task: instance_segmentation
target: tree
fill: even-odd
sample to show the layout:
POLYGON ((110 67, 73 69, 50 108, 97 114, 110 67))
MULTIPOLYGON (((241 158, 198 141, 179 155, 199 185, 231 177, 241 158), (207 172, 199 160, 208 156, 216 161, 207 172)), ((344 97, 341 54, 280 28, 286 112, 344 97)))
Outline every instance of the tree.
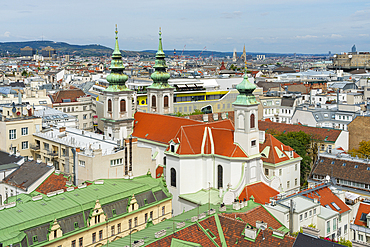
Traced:
POLYGON ((27 77, 28 75, 27 71, 25 70, 23 70, 21 74, 22 76, 27 77))
POLYGON ((349 240, 343 239, 345 238, 340 238, 340 241, 339 239, 338 244, 344 245, 345 246, 352 247, 352 242, 349 240))
POLYGON ((357 149, 353 149, 349 150, 349 152, 353 157, 357 156, 361 158, 368 158, 370 155, 370 140, 368 141, 361 141, 359 144, 359 148, 357 149))

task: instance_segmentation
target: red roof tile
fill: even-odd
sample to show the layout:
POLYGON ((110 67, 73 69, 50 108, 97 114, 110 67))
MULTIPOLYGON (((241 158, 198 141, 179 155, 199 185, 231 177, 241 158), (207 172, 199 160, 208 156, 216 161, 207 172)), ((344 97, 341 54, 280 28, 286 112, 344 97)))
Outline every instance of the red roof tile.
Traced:
POLYGON ((283 133, 304 131, 307 134, 312 135, 313 138, 326 141, 335 142, 340 134, 341 130, 332 129, 328 129, 315 127, 311 127, 299 125, 288 124, 265 121, 263 121, 259 120, 258 122, 259 130, 265 130, 263 131, 274 130, 283 133))
POLYGON ((310 190, 309 189, 304 191, 308 194, 304 194, 304 196, 305 196, 312 199, 316 198, 319 199, 321 205, 324 206, 329 205, 330 208, 335 211, 340 213, 341 214, 350 210, 350 208, 339 198, 327 187, 323 187, 325 188, 315 190, 316 194, 315 192, 309 193, 306 192, 310 190), (335 203, 340 209, 341 210, 337 210, 331 203, 335 203), (317 192, 320 196, 316 196, 317 192))
POLYGON ((230 120, 225 120, 216 122, 209 123, 205 123, 198 125, 182 126, 177 134, 174 139, 175 141, 179 141, 180 143, 177 153, 181 155, 203 154, 212 154, 212 147, 214 150, 214 154, 230 157, 247 157, 247 155, 242 151, 240 147, 234 144, 234 127, 230 120), (203 144, 203 139, 204 141, 204 147, 203 144))
POLYGON ((274 197, 279 194, 279 192, 262 182, 258 182, 258 183, 253 184, 245 186, 245 187, 239 196, 239 200, 244 200, 246 198, 247 202, 252 195, 254 197, 254 201, 261 204, 269 203, 271 197, 274 197))
MULTIPOLYGON (((286 161, 291 159, 285 151, 290 151, 294 150, 289 146, 285 145, 270 134, 265 133, 265 139, 264 143, 260 146, 260 152, 262 152, 266 147, 270 147, 269 152, 267 157, 262 156, 262 160, 265 162, 272 164, 277 164, 281 162, 286 161), (276 149, 278 149, 284 154, 283 156, 278 154, 276 149)), ((298 158, 299 156, 298 154, 293 151, 293 158, 298 158)))
POLYGON ((189 125, 202 124, 201 122, 183 118, 169 116, 157 114, 145 113, 140 112, 136 112, 134 116, 135 120, 134 125, 134 130, 132 135, 139 138, 153 141, 165 144, 168 144, 171 139, 176 135, 181 126, 189 125))
MULTIPOLYGON (((67 188, 66 183, 69 179, 62 174, 58 174, 52 173, 36 190, 36 191, 41 193, 44 194, 62 189, 63 189, 65 192, 68 187, 67 188)), ((87 186, 91 185, 91 183, 87 182, 86 181, 87 186)), ((77 187, 73 187, 76 189, 77 189, 77 187)))
POLYGON ((86 95, 82 90, 77 88, 72 88, 74 89, 62 90, 61 90, 57 92, 53 95, 51 97, 53 103, 63 103, 63 100, 66 99, 70 99, 72 103, 73 102, 76 102, 78 98, 86 95))
POLYGON ((164 168, 163 170, 163 166, 158 166, 156 169, 156 178, 160 178, 162 176, 164 168))
POLYGON ((362 220, 360 220, 363 213, 367 215, 368 214, 370 213, 370 204, 362 203, 360 203, 356 216, 354 223, 355 225, 364 226, 366 227, 367 226, 367 222, 362 220))
POLYGON ((255 208, 244 213, 226 213, 222 214, 223 216, 231 218, 238 218, 238 217, 244 221, 244 222, 256 227, 256 221, 262 221, 265 223, 267 223, 267 227, 272 227, 273 229, 277 229, 283 226, 280 222, 276 219, 262 206, 259 206, 255 208))

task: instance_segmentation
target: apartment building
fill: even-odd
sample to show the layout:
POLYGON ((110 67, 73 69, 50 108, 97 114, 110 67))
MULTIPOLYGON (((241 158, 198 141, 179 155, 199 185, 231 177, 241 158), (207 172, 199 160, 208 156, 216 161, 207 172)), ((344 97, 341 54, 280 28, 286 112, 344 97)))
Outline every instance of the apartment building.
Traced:
POLYGON ((120 178, 124 176, 132 177, 147 174, 148 171, 155 173, 155 161, 152 161, 151 149, 138 146, 136 139, 132 139, 124 140, 108 138, 102 135, 78 129, 66 127, 61 127, 57 128, 47 128, 34 134, 34 142, 31 147, 35 159, 39 159, 43 162, 51 164, 58 170, 69 175, 73 175, 73 182, 77 184, 83 181, 107 178, 120 178))
POLYGON ((33 139, 32 134, 40 130, 42 125, 42 120, 40 117, 34 116, 34 109, 29 105, 24 103, 22 104, 13 104, 9 104, 0 106, 2 113, 0 124, 0 132, 3 140, 0 144, 0 149, 3 151, 8 152, 26 157, 32 157, 32 155, 30 147, 33 139))
POLYGON ((75 246, 99 246, 139 231, 151 224, 156 224, 171 217, 171 204, 172 198, 161 179, 155 179, 148 176, 142 176, 132 179, 116 179, 95 181, 91 185, 83 184, 77 187, 69 187, 65 190, 54 191, 47 194, 23 195, 19 196, 18 200, 0 207, 0 245, 5 246, 60 246, 64 247, 75 246))
POLYGON ((52 106, 58 110, 69 114, 77 118, 78 122, 78 128, 85 130, 93 130, 93 117, 94 113, 93 108, 92 98, 90 95, 86 95, 81 89, 72 88, 74 89, 63 90, 59 91, 55 94, 51 96, 52 102, 52 106))

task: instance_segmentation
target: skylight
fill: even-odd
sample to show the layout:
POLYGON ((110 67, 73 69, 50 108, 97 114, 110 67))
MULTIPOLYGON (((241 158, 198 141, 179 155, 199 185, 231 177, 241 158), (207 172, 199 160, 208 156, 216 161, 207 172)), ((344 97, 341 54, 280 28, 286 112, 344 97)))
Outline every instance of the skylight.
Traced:
POLYGON ((346 162, 345 164, 344 162, 342 166, 346 166, 346 162))
POLYGON ((334 202, 333 202, 331 203, 334 208, 339 211, 342 209, 334 202))
POLYGON ((334 164, 336 162, 332 161, 331 164, 334 164))
POLYGON ((358 168, 358 165, 355 165, 354 168, 358 168))
POLYGON ((327 204, 324 206, 328 209, 331 209, 331 207, 327 204))
POLYGON ((366 169, 370 171, 370 167, 366 167, 368 168, 366 169))

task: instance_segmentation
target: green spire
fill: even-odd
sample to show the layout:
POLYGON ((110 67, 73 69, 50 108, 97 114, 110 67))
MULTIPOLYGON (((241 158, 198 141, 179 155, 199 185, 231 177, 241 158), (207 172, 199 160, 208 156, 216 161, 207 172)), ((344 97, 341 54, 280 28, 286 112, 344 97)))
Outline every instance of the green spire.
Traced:
POLYGON ((169 88, 173 87, 168 84, 168 80, 170 77, 169 73, 166 72, 167 65, 166 64, 165 58, 165 54, 163 51, 161 34, 161 29, 160 27, 159 34, 159 46, 156 55, 155 65, 153 66, 155 70, 155 72, 151 74, 151 77, 153 81, 153 84, 148 88, 169 88))
POLYGON ((247 71, 245 71, 244 77, 243 81, 236 86, 236 88, 239 92, 239 94, 236 99, 236 101, 232 104, 243 105, 250 105, 259 104, 256 99, 254 95, 253 96, 253 92, 256 88, 256 85, 248 81, 247 71))
POLYGON ((117 91, 128 90, 125 84, 125 83, 128 79, 128 76, 123 73, 123 72, 125 68, 123 65, 121 51, 120 53, 118 42, 118 35, 117 24, 116 26, 115 35, 116 33, 115 42, 115 48, 112 54, 112 58, 111 65, 109 68, 112 72, 106 78, 109 83, 109 84, 108 88, 104 91, 117 91))

